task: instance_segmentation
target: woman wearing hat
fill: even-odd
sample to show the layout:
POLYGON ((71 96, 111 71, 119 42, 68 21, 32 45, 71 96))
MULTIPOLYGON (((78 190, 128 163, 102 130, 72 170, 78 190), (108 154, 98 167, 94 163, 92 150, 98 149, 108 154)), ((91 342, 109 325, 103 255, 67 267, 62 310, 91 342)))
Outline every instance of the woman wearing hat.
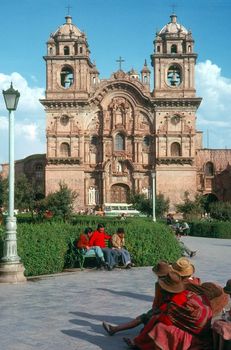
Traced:
POLYGON ((123 338, 129 348, 133 349, 148 350, 158 350, 162 349, 167 350, 188 350, 192 345, 194 349, 212 349, 210 346, 210 341, 212 337, 205 338, 205 334, 211 336, 210 331, 212 314, 210 306, 203 304, 201 297, 192 292, 185 289, 185 285, 178 274, 174 272, 170 272, 165 278, 159 280, 159 284, 163 292, 164 300, 160 308, 160 312, 158 315, 154 315, 138 336, 132 340, 128 338, 123 338), (203 333, 203 337, 199 336, 203 333))
POLYGON ((190 260, 184 257, 181 258, 176 261, 176 262, 171 265, 172 266, 172 270, 181 276, 183 282, 186 283, 192 283, 200 286, 201 282, 200 278, 193 276, 194 272, 195 274, 195 269, 194 265, 190 262, 190 260))
POLYGON ((151 318, 156 312, 160 312, 158 308, 161 303, 161 299, 162 297, 158 281, 164 277, 168 274, 170 270, 170 266, 167 262, 163 261, 160 261, 159 263, 154 266, 152 270, 156 275, 158 278, 158 280, 155 284, 155 296, 153 302, 152 308, 147 312, 141 315, 140 315, 131 321, 120 325, 114 326, 104 321, 102 324, 106 332, 111 336, 118 332, 137 327, 138 326, 142 324, 144 325, 148 323, 148 322, 151 318))

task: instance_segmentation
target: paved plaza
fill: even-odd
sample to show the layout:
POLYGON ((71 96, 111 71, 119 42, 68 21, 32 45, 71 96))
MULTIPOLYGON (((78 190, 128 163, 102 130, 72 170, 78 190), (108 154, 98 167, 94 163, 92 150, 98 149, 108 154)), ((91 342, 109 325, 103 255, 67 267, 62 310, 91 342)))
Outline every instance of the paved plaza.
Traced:
MULTIPOLYGON (((155 278, 149 266, 130 270, 121 270, 117 269, 111 272, 106 271, 86 270, 82 271, 78 270, 73 273, 66 273, 29 281, 25 284, 13 285, 0 284, 1 311, 0 326, 0 348, 6 350, 67 350, 114 350, 127 349, 122 340, 123 335, 132 337, 138 333, 138 329, 130 330, 111 337, 106 335, 101 325, 103 320, 117 324, 131 319, 150 308, 152 302, 155 278)), ((224 285, 227 279, 231 277, 230 259, 231 253, 231 240, 184 237, 184 242, 193 250, 198 249, 198 253, 193 259, 197 274, 203 281, 216 281, 224 285)))

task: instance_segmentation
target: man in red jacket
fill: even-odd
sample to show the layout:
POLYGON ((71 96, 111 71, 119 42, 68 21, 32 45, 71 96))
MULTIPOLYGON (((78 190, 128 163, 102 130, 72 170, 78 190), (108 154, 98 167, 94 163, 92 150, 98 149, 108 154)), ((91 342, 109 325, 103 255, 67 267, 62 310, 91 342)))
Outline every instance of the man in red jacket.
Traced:
POLYGON ((96 232, 95 230, 89 240, 89 246, 98 246, 102 249, 107 266, 107 268, 109 271, 113 269, 116 266, 117 262, 117 254, 114 250, 107 247, 106 246, 105 240, 110 240, 111 236, 106 233, 105 229, 103 224, 98 224, 96 232))
POLYGON ((81 234, 78 241, 76 245, 78 249, 84 249, 85 251, 85 255, 86 257, 90 255, 91 255, 92 252, 94 252, 96 257, 97 265, 98 268, 104 267, 105 265, 104 255, 101 248, 98 246, 89 246, 89 241, 92 235, 93 235, 93 231, 90 227, 86 227, 88 228, 85 228, 84 233, 81 234))

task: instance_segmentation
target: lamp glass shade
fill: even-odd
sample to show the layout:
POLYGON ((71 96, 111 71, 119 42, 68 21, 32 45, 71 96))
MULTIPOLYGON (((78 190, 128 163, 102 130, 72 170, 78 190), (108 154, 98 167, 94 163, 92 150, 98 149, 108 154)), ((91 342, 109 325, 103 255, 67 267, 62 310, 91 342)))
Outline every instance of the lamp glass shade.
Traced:
POLYGON ((5 103, 7 110, 12 111, 17 109, 18 101, 19 101, 20 93, 16 90, 13 87, 12 82, 10 88, 4 91, 3 89, 3 94, 5 102, 5 103))

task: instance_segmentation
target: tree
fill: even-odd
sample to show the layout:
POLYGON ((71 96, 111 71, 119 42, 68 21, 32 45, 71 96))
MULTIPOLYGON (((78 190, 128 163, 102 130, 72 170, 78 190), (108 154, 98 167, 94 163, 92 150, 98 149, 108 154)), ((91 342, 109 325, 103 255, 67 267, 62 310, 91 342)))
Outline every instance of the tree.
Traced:
POLYGON ((191 200, 189 197, 189 193, 187 190, 184 194, 184 203, 176 205, 177 211, 178 212, 182 213, 184 218, 187 219, 197 218, 203 214, 205 206, 206 198, 201 195, 196 195, 194 200, 191 200))
POLYGON ((36 194, 35 187, 28 179, 25 175, 20 175, 22 176, 18 177, 15 183, 15 208, 19 209, 19 211, 28 210, 29 210, 33 217, 33 214, 35 203, 36 194))
POLYGON ((48 196, 37 203, 37 209, 40 215, 44 217, 44 216, 51 217, 51 216, 58 217, 62 218, 65 221, 70 217, 73 212, 73 206, 74 202, 78 196, 78 194, 70 189, 68 187, 65 183, 60 182, 59 185, 59 190, 55 192, 48 195, 48 196))
POLYGON ((222 221, 231 221, 231 203, 229 202, 214 202, 209 205, 209 207, 210 217, 217 220, 222 221))
POLYGON ((4 179, 0 177, 0 207, 7 208, 8 204, 8 179, 4 179))
MULTIPOLYGON (((144 194, 136 193, 131 196, 130 201, 133 203, 134 207, 142 213, 148 216, 152 216, 153 212, 153 203, 152 199, 148 198, 146 198, 144 194)), ((169 207, 169 199, 165 199, 163 194, 158 194, 156 197, 156 209, 155 207, 157 217, 162 217, 168 211, 169 207)))

